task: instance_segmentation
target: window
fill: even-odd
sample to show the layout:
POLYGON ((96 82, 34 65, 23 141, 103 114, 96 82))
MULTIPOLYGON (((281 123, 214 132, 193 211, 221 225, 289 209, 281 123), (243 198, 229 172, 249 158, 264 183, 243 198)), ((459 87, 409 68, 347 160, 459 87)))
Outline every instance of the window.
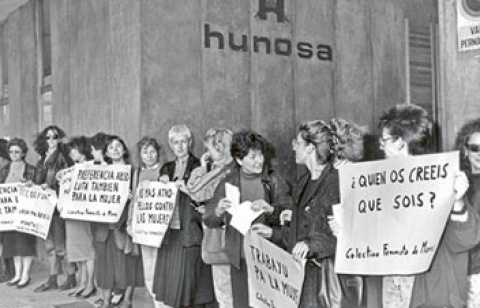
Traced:
POLYGON ((51 36, 50 13, 50 0, 39 0, 37 15, 38 15, 37 32, 38 38, 41 43, 39 45, 39 50, 41 62, 39 66, 40 70, 39 74, 41 79, 40 88, 40 97, 38 109, 39 129, 40 130, 44 127, 52 124, 53 120, 52 115, 53 108, 52 95, 52 59, 51 36))
POLYGON ((406 76, 407 80, 406 85, 406 91, 407 103, 412 103, 423 107, 431 116, 433 121, 436 125, 433 132, 434 142, 434 150, 439 150, 438 126, 440 126, 438 114, 437 73, 437 63, 436 59, 437 53, 437 29, 436 24, 418 25, 411 23, 406 19, 405 27, 406 39, 406 76))

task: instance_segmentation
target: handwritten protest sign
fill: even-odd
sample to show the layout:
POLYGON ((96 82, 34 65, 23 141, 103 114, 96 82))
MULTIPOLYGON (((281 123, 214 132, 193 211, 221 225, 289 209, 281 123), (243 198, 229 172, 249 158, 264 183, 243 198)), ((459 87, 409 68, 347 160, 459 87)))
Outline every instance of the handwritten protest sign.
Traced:
POLYGON ((44 190, 38 186, 26 187, 22 185, 19 185, 19 191, 20 201, 18 207, 16 218, 14 224, 17 231, 34 235, 44 239, 46 239, 48 234, 54 209, 57 201, 57 197, 44 190))
POLYGON ((71 188, 68 192, 68 199, 62 200, 63 206, 62 217, 68 219, 72 219, 97 222, 114 223, 119 220, 125 205, 128 199, 131 175, 131 165, 93 165, 83 164, 75 166, 73 174, 71 188))
POLYGON ((14 225, 14 221, 16 216, 17 209, 19 201, 18 194, 18 184, 0 184, 0 231, 10 231, 15 229, 14 225))
POLYGON ((263 238, 249 232, 244 238, 244 248, 248 274, 249 300, 249 306, 256 308, 294 308, 298 307, 304 278, 304 271, 305 263, 296 262, 291 255, 263 238))
POLYGON ((169 225, 175 206, 178 189, 175 183, 171 182, 166 184, 160 182, 144 181, 139 184, 137 191, 133 210, 132 225, 133 242, 136 243, 159 248, 169 225))
POLYGON ((377 275, 400 274, 414 274, 428 270, 438 245, 454 201, 454 177, 459 168, 458 163, 458 152, 444 153, 346 165, 340 168, 340 185, 342 205, 342 229, 338 238, 335 269, 339 273, 377 275))
POLYGON ((71 166, 71 167, 58 171, 56 177, 58 181, 59 185, 59 194, 57 206, 61 209, 63 209, 64 205, 68 202, 69 198, 69 194, 71 187, 73 174, 75 170, 75 166, 71 166))

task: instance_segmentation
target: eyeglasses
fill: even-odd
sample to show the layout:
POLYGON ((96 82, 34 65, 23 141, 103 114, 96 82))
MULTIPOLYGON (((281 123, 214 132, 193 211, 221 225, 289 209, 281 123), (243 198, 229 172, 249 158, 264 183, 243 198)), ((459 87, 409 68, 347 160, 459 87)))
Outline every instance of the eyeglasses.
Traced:
POLYGON ((46 136, 46 139, 49 140, 57 140, 58 138, 58 136, 54 135, 56 136, 46 136))
POLYGON ((379 142, 382 146, 383 145, 387 142, 386 141, 394 139, 395 139, 397 138, 390 136, 392 137, 382 138, 384 137, 379 138, 379 142))
POLYGON ((470 152, 476 153, 479 153, 480 151, 480 144, 473 144, 468 143, 467 142, 466 147, 470 152))
POLYGON ((14 150, 9 151, 10 154, 22 154, 22 151, 14 150))

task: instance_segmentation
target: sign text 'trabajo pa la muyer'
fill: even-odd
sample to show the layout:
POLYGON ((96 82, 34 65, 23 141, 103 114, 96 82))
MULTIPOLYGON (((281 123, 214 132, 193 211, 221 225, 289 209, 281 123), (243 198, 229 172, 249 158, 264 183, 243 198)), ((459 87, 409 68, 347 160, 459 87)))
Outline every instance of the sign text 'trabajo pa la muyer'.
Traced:
MULTIPOLYGON (((227 34, 223 34, 221 31, 212 30, 210 24, 205 23, 203 29, 203 40, 205 48, 211 48, 213 39, 217 40, 217 49, 224 50, 227 41, 230 49, 234 51, 248 52, 249 49, 255 53, 259 53, 261 49, 268 55, 272 54, 272 48, 274 54, 280 56, 291 56, 294 52, 299 57, 305 59, 317 59, 323 61, 333 61, 333 55, 331 45, 321 44, 315 44, 308 42, 293 42, 289 39, 285 38, 272 38, 254 35, 249 39, 246 34, 236 34, 228 31, 228 38, 226 38, 227 34)), ((258 11, 255 17, 261 20, 267 20, 267 15, 276 15, 276 21, 280 23, 289 22, 285 10, 285 0, 259 0, 258 11)))

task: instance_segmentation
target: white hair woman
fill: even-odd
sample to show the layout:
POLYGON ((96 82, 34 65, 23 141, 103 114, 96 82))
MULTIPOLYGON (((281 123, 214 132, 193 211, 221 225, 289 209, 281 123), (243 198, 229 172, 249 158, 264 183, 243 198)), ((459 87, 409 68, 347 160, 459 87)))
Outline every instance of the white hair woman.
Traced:
POLYGON ((166 163, 160 170, 160 181, 165 182, 171 181, 176 182, 179 188, 175 208, 170 221, 169 227, 165 234, 161 247, 158 249, 153 286, 153 290, 157 301, 171 307, 186 307, 214 302, 213 288, 210 273, 201 259, 201 243, 203 236, 201 220, 201 214, 193 207, 185 184, 190 177, 192 170, 200 165, 199 160, 189 151, 192 144, 192 133, 186 125, 175 125, 169 130, 168 135, 169 146, 175 156, 175 160, 166 163))

